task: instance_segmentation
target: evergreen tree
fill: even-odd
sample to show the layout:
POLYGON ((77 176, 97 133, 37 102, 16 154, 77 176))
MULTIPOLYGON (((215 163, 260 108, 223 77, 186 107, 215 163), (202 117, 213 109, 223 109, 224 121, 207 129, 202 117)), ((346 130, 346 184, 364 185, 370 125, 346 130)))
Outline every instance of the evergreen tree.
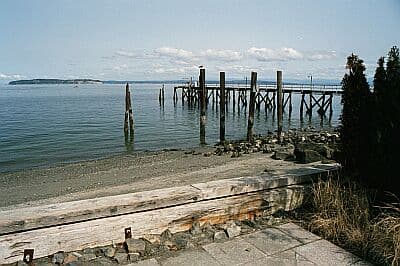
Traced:
POLYGON ((384 91, 386 86, 386 71, 384 65, 385 61, 384 57, 380 57, 377 63, 379 65, 378 66, 376 70, 373 83, 374 85, 374 93, 377 98, 378 98, 382 95, 382 91, 384 91))
POLYGON ((382 91, 382 95, 379 106, 382 108, 382 113, 384 114, 383 123, 382 146, 384 153, 385 162, 382 166, 382 173, 386 179, 384 183, 388 185, 387 189, 394 193, 400 194, 400 180, 398 172, 393 170, 396 169, 400 159, 399 153, 400 151, 400 78, 400 68, 399 49, 395 46, 389 51, 386 66, 386 85, 382 91))
POLYGON ((368 111, 368 103, 370 96, 369 86, 364 73, 365 67, 362 60, 356 55, 353 54, 347 58, 347 68, 349 69, 349 73, 345 75, 342 81, 343 94, 342 99, 343 108, 341 118, 342 125, 340 129, 341 135, 341 150, 343 155, 341 159, 341 162, 347 172, 352 175, 360 178, 366 171, 364 163, 368 161, 369 151, 369 138, 368 134, 369 130, 368 111))

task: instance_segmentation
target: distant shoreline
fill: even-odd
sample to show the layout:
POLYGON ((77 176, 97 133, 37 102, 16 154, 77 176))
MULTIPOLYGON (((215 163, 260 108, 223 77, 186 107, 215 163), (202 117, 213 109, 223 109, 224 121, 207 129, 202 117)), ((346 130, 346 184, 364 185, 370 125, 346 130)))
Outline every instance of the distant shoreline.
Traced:
POLYGON ((88 79, 70 79, 66 80, 60 79, 31 79, 29 80, 18 80, 9 82, 9 85, 23 85, 42 84, 100 84, 104 83, 100 80, 88 79))
MULTIPOLYGON (((10 81, 7 85, 40 85, 77 84, 127 84, 125 83, 134 84, 180 84, 189 82, 187 79, 183 80, 108 80, 86 79, 32 79, 28 80, 20 80, 10 81)), ((321 80, 320 82, 314 82, 314 85, 322 84, 321 82, 326 82, 323 84, 335 85, 340 85, 339 81, 328 80, 328 81, 321 80)), ((284 83, 288 85, 299 84, 308 84, 307 81, 299 80, 289 80, 284 83)), ((226 80, 226 84, 246 84, 245 80, 231 79, 233 80, 226 80)), ((259 80, 258 83, 275 84, 275 81, 267 80, 259 80)), ((213 83, 218 84, 220 80, 208 80, 207 83, 213 83)), ((248 80, 247 84, 249 84, 248 80)))

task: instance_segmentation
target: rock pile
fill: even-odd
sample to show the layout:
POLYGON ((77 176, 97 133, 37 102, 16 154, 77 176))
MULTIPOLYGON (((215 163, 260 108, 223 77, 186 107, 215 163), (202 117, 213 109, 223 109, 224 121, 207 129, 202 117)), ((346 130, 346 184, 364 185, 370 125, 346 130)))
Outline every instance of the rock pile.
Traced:
POLYGON ((318 131, 310 129, 293 130, 295 129, 283 133, 283 141, 279 145, 277 135, 269 132, 267 136, 254 136, 255 140, 253 144, 246 141, 238 141, 226 142, 222 144, 217 144, 214 154, 220 156, 224 154, 229 154, 232 158, 239 157, 243 154, 258 152, 262 152, 267 154, 272 153, 272 158, 279 160, 290 160, 302 163, 309 163, 318 161, 327 162, 331 162, 336 159, 339 152, 338 148, 340 140, 339 133, 335 131, 318 131))
MULTIPOLYGON (((71 266, 80 265, 104 265, 127 264, 146 259, 163 256, 173 256, 173 252, 179 250, 195 248, 213 242, 222 242, 245 233, 253 232, 257 229, 260 229, 281 223, 283 219, 278 215, 257 217, 256 220, 234 221, 229 221, 224 224, 214 225, 207 223, 201 225, 196 221, 188 231, 172 233, 167 229, 161 235, 146 235, 139 239, 128 238, 124 243, 102 247, 94 248, 88 248, 81 251, 67 252, 59 252, 46 258, 34 259, 34 266, 61 265, 71 266)), ((18 265, 28 265, 23 262, 19 262, 18 265)))

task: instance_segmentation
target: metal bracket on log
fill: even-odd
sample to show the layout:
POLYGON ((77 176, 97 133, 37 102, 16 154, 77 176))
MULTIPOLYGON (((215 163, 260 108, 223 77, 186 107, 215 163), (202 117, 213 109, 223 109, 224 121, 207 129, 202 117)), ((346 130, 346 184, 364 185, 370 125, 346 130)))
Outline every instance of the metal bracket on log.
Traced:
POLYGON ((29 265, 32 265, 33 259, 34 249, 25 249, 24 252, 23 258, 23 262, 24 262, 29 265))
POLYGON ((132 232, 131 227, 127 227, 129 228, 125 228, 124 232, 125 230, 125 239, 132 238, 132 232))

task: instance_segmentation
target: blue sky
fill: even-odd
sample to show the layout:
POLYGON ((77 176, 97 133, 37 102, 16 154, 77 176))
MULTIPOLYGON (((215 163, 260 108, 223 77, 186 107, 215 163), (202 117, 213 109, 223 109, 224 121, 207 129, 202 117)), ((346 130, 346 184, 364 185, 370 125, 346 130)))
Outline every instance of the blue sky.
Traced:
POLYGON ((315 79, 342 79, 346 56, 353 52, 359 55, 366 63, 368 76, 372 77, 378 57, 385 55, 391 46, 400 44, 400 0, 357 0, 313 1, 309 0, 273 1, 238 1, 208 0, 196 1, 182 0, 160 1, 146 0, 141 1, 127 0, 57 0, 0 0, 0 82, 23 78, 89 78, 127 80, 175 79, 198 75, 198 65, 204 65, 207 70, 207 78, 217 78, 219 71, 226 71, 227 78, 242 78, 249 75, 251 71, 257 71, 261 79, 274 79, 276 70, 283 70, 284 79, 306 79, 311 72, 315 79))

